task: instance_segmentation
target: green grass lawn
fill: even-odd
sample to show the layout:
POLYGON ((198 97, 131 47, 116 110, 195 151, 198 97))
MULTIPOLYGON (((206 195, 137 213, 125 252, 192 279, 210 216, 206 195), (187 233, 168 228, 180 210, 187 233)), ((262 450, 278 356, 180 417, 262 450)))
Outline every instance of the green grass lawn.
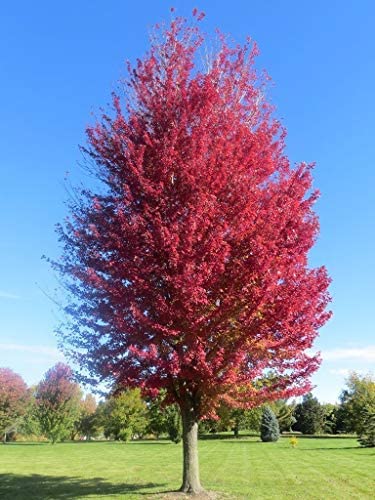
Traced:
MULTIPOLYGON (((360 449, 353 438, 300 438, 296 449, 291 448, 288 438, 282 438, 278 443, 261 443, 255 438, 246 439, 200 440, 199 445, 202 484, 206 489, 226 493, 226 498, 235 499, 371 499, 375 498, 375 449, 360 449)), ((169 442, 142 441, 129 443, 99 442, 65 443, 54 445, 34 443, 13 443, 0 446, 0 499, 23 499, 121 498, 128 499, 142 499, 163 497, 162 493, 177 489, 180 484, 182 447, 169 442)))

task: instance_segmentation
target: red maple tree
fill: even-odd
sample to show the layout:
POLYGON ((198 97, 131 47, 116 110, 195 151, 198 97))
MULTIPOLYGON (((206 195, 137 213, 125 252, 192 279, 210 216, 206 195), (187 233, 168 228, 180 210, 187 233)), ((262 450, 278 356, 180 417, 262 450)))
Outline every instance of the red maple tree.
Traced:
POLYGON ((0 368, 0 437, 1 435, 5 444, 6 440, 6 435, 12 428, 16 428, 17 421, 26 411, 30 399, 30 395, 27 386, 22 377, 10 369, 8 368, 0 368))
POLYGON ((204 38, 199 29, 178 18, 154 40, 149 53, 130 70, 125 95, 113 95, 113 115, 104 114, 101 121, 87 130, 89 146, 85 150, 91 169, 103 184, 101 189, 79 191, 70 206, 71 216, 59 229, 64 258, 54 266, 64 275, 72 298, 67 308, 73 319, 62 335, 73 356, 89 376, 110 380, 118 387, 138 386, 152 394, 163 388, 181 409, 184 433, 184 469, 182 491, 200 491, 196 443, 198 420, 215 411, 215 406, 222 397, 234 404, 254 406, 264 401, 303 394, 310 389, 309 376, 319 367, 319 357, 305 353, 330 315, 326 310, 329 280, 325 268, 309 269, 307 255, 318 233, 318 220, 311 208, 318 195, 312 188, 311 165, 301 164, 292 169, 284 151, 285 130, 273 116, 273 110, 264 97, 266 78, 260 78, 254 68, 257 46, 249 40, 245 45, 232 47, 219 35, 219 49, 201 69, 197 62, 204 38))

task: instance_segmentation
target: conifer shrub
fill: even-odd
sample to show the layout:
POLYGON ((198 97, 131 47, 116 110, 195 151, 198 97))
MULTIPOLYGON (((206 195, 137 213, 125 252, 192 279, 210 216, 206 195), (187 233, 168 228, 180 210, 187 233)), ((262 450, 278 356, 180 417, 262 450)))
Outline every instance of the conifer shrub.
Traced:
POLYGON ((262 442, 275 442, 279 439, 280 433, 277 418, 269 406, 264 407, 261 422, 260 435, 262 442))
POLYGON ((363 428, 359 436, 359 442, 362 447, 375 447, 375 412, 367 410, 363 413, 365 413, 363 428))

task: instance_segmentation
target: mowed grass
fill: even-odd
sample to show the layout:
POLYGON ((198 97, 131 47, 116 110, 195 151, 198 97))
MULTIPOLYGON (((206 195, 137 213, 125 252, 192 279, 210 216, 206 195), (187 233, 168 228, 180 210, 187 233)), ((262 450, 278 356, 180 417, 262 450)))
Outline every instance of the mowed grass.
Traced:
MULTIPOLYGON (((347 438, 300 438, 296 449, 291 448, 288 438, 282 438, 278 443, 262 443, 256 438, 245 439, 201 440, 199 444, 202 483, 206 489, 225 493, 225 498, 240 499, 375 499, 375 449, 360 449, 355 439, 347 438)), ((55 445, 34 443, 26 444, 19 443, 0 445, 0 498, 13 500, 26 499, 120 498, 131 499, 163 498, 163 493, 175 490, 180 486, 182 447, 166 441, 143 441, 127 443, 99 442, 65 443, 55 445)))

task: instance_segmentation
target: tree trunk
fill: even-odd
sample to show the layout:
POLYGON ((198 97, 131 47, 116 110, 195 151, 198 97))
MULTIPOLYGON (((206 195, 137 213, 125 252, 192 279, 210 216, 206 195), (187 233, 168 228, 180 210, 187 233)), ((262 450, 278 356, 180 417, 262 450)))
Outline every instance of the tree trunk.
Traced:
POLYGON ((193 407, 186 407, 181 409, 183 429, 183 482, 180 491, 192 494, 197 494, 203 491, 200 483, 199 472, 198 449, 198 420, 196 417, 193 407))

